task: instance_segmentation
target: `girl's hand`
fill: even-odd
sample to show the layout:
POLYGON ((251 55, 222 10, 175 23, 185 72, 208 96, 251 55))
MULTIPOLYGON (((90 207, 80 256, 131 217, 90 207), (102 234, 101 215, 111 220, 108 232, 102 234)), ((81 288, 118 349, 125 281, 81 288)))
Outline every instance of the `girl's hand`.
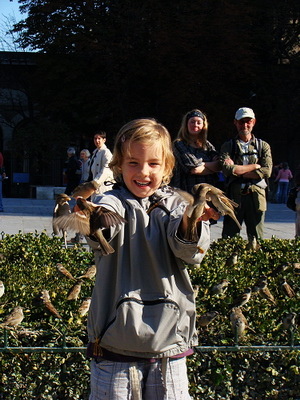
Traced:
POLYGON ((213 208, 207 205, 204 209, 204 214, 197 220, 200 221, 208 221, 209 219, 218 220, 221 216, 221 214, 213 208))

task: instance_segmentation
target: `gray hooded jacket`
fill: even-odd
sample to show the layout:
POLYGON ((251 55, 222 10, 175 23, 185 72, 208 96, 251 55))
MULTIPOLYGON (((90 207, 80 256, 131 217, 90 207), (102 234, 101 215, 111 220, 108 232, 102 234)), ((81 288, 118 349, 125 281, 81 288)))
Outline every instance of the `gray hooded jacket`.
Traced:
POLYGON ((184 352, 197 344, 197 335, 195 325, 196 315, 194 293, 187 270, 186 265, 200 263, 210 243, 209 224, 203 221, 199 242, 188 242, 180 238, 177 232, 186 204, 178 194, 169 187, 160 188, 151 198, 137 199, 123 186, 103 194, 96 203, 116 212, 125 218, 127 222, 109 229, 109 242, 116 251, 108 256, 102 256, 98 248, 97 242, 88 241, 95 251, 97 274, 88 319, 88 333, 90 342, 94 343, 100 341, 100 346, 117 354, 148 358, 158 358, 174 356, 184 352), (147 213, 151 204, 160 204, 147 213))

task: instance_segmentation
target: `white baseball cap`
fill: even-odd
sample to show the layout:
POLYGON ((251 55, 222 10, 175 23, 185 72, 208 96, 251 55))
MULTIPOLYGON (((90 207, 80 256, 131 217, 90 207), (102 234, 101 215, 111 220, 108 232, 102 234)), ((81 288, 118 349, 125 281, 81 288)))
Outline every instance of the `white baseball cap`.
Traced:
POLYGON ((255 119, 255 115, 253 110, 251 108, 243 107, 241 108, 240 108, 236 111, 235 118, 237 120, 241 120, 243 118, 250 118, 255 119))

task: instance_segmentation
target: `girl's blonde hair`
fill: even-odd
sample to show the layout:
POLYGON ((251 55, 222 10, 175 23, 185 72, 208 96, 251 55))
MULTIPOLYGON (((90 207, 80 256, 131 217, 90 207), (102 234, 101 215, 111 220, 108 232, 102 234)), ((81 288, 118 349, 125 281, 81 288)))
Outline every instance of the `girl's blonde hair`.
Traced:
POLYGON ((189 142, 189 138, 190 138, 187 125, 189 119, 196 116, 200 117, 203 121, 203 127, 201 131, 200 131, 198 135, 199 139, 201 142, 203 147, 206 148, 207 137, 208 125, 207 117, 206 116, 201 110, 197 109, 193 109, 185 114, 182 120, 180 129, 179 130, 176 141, 177 140, 182 140, 186 142, 189 142))
POLYGON ((128 143, 128 148, 130 152, 130 145, 137 142, 150 144, 159 143, 162 149, 162 154, 165 165, 165 169, 162 184, 168 184, 170 181, 175 163, 174 155, 172 151, 170 134, 165 127, 154 119, 136 119, 124 125, 119 131, 115 140, 112 160, 109 165, 113 172, 115 178, 118 182, 122 180, 121 167, 124 156, 124 142, 128 143))

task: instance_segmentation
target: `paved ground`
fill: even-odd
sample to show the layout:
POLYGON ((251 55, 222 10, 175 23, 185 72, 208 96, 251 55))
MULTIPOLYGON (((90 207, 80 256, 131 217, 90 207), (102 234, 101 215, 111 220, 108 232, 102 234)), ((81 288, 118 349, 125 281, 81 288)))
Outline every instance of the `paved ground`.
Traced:
MULTIPOLYGON (((15 198, 3 198, 4 212, 0 214, 0 233, 13 234, 19 233, 38 232, 46 231, 50 236, 52 233, 52 213, 55 201, 51 200, 25 199, 15 198)), ((274 236, 280 239, 293 239, 295 234, 295 213, 287 208, 285 204, 273 204, 269 203, 266 215, 265 232, 265 239, 269 239, 274 236)), ((219 222, 211 227, 211 235, 213 241, 221 237, 222 223, 220 219, 219 222)), ((244 226, 241 233, 242 237, 246 238, 245 231, 244 226)), ((73 237, 75 233, 70 233, 68 238, 73 237)))

